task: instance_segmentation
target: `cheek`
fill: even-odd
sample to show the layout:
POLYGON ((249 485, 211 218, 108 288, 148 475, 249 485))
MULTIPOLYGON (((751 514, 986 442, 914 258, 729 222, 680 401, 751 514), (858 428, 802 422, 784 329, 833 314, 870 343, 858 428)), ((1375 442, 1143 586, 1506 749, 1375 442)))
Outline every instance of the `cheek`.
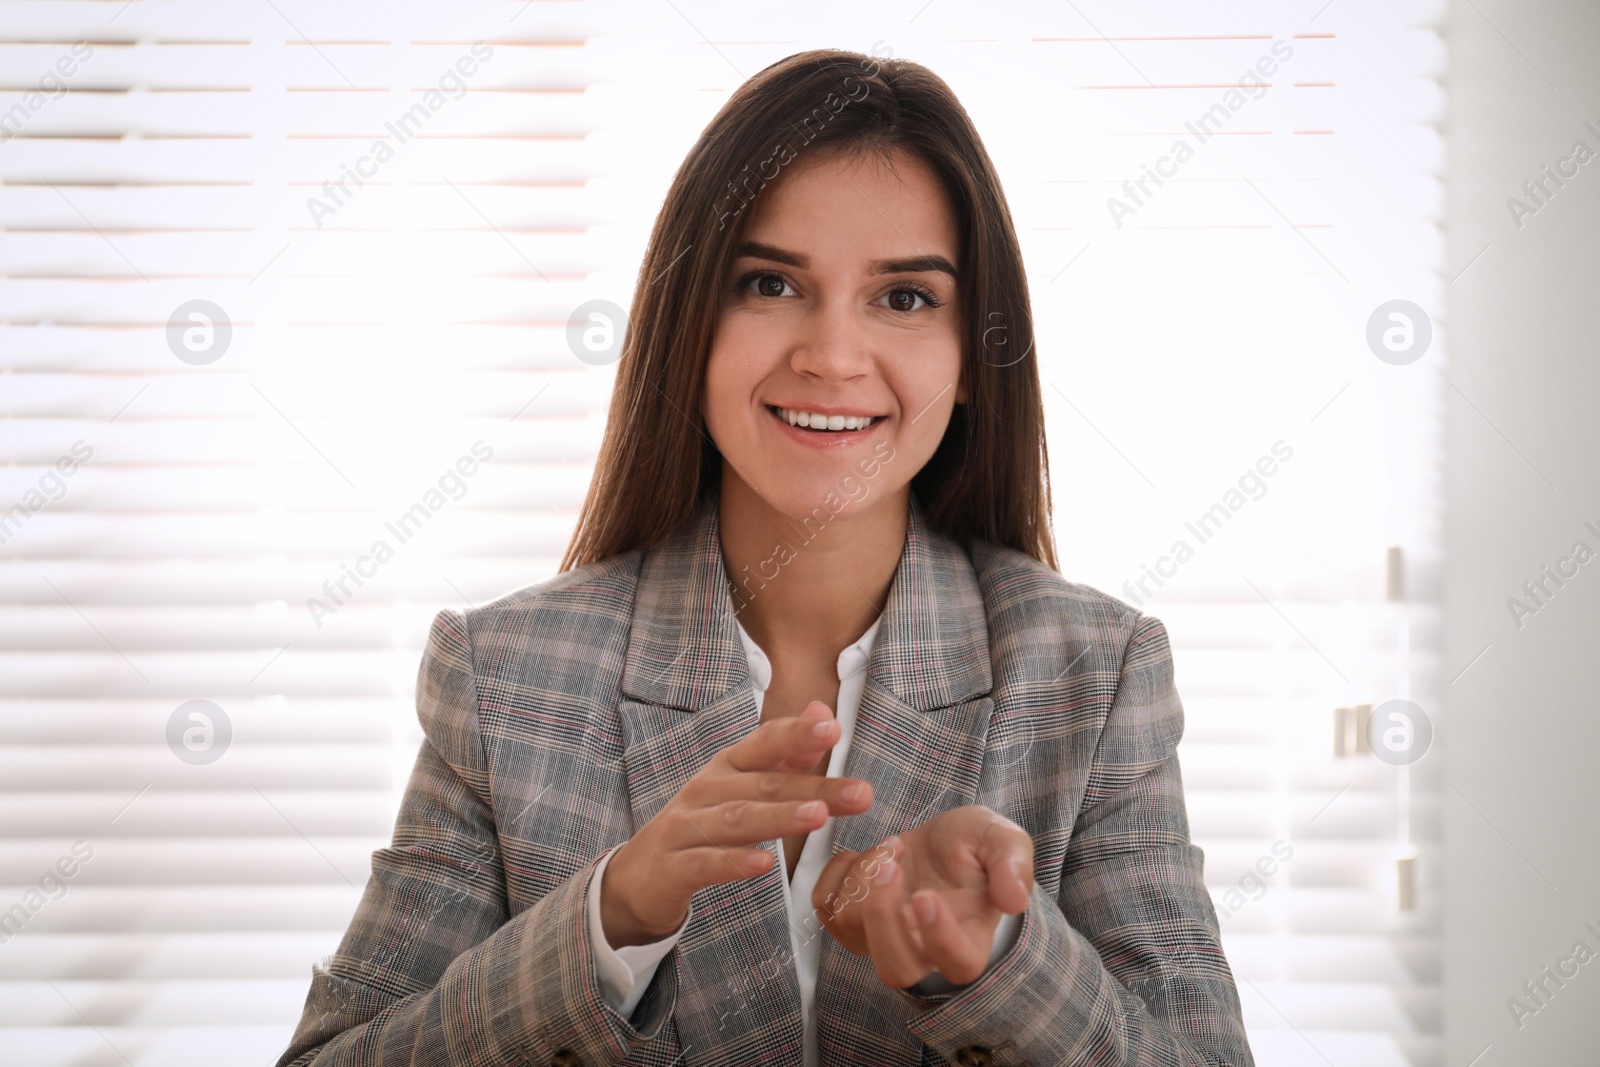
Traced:
POLYGON ((909 347, 901 365, 926 387, 931 386, 930 396, 948 384, 958 380, 963 361, 964 335, 960 328, 958 319, 953 317, 940 323, 938 329, 931 329, 917 338, 909 347))
POLYGON ((736 321, 720 325, 712 344, 706 367, 702 396, 702 409, 707 425, 714 428, 727 423, 738 416, 748 404, 764 373, 764 362, 759 334, 736 321))
POLYGON ((906 354, 910 357, 901 361, 899 379, 895 384, 904 406, 904 429, 915 440, 927 439, 930 452, 941 437, 961 384, 962 359, 960 341, 957 337, 940 335, 906 354))

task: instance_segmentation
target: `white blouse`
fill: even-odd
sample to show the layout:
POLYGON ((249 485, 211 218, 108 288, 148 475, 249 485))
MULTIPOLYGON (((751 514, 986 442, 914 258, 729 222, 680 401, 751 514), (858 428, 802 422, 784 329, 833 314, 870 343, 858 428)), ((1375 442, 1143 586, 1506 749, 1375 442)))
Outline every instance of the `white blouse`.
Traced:
MULTIPOLYGON (((808 834, 791 881, 784 881, 791 932, 791 946, 798 975, 802 1004, 805 1067, 819 1065, 814 1004, 819 946, 817 936, 808 936, 807 925, 811 896, 820 875, 830 859, 834 818, 830 816, 822 826, 808 834)), ((641 945, 614 948, 604 939, 600 903, 600 889, 605 867, 620 844, 609 851, 597 866, 587 894, 588 923, 602 991, 607 1002, 622 1016, 629 1018, 648 987, 661 960, 670 953, 692 916, 692 906, 682 925, 669 936, 641 945)), ((831 749, 826 775, 841 777, 881 615, 858 641, 842 650, 836 663, 840 685, 835 714, 841 726, 841 738, 831 749)), ((746 652, 759 715, 772 676, 769 658, 734 618, 746 652)), ((1001 914, 988 962, 990 966, 1011 948, 1021 927, 1021 915, 1001 914)), ((922 993, 945 992, 955 988, 936 971, 911 988, 922 993)), ((778 840, 779 863, 786 871, 787 861, 781 836, 778 840)))

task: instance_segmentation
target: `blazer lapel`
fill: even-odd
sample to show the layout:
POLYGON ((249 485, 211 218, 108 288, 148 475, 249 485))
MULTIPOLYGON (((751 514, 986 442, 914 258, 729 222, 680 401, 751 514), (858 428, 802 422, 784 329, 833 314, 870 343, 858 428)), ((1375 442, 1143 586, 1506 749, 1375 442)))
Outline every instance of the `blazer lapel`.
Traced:
MULTIPOLYGON (((975 802, 992 708, 992 674, 984 603, 973 566, 961 546, 929 529, 913 497, 906 543, 873 649, 842 776, 871 781, 875 800, 868 812, 835 821, 831 852, 868 852, 890 835, 907 832, 943 811, 975 802)), ((828 935, 821 933, 816 1000, 821 1063, 920 1065, 922 1044, 904 1027, 914 1010, 882 983, 869 959, 852 954, 828 935)), ((796 901, 796 907, 810 908, 810 901, 796 901)))
MULTIPOLYGON (((642 561, 618 709, 623 731, 623 756, 634 829, 643 826, 721 749, 738 741, 760 725, 746 659, 729 606, 729 586, 720 545, 717 504, 713 496, 671 542, 646 553, 642 561)), ((679 984, 675 1017, 684 1065, 802 1063, 803 1029, 798 978, 791 960, 783 865, 774 862, 765 874, 707 887, 695 895, 692 918, 679 942, 679 984)), ((777 840, 766 843, 776 859, 777 840)))

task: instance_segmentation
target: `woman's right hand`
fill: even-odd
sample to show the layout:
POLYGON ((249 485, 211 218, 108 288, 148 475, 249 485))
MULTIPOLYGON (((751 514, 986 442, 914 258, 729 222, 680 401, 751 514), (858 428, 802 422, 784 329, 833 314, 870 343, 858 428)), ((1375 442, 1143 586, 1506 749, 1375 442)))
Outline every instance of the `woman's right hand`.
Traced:
POLYGON ((739 742, 718 751, 659 812, 612 855, 601 882, 601 911, 604 936, 613 948, 642 944, 668 936, 684 922, 692 895, 702 887, 760 875, 773 863, 773 855, 757 843, 819 829, 829 816, 859 814, 871 808, 872 786, 861 779, 833 778, 807 773, 840 738, 840 726, 826 704, 814 700, 800 715, 767 720, 739 742), (818 803, 811 812, 801 810, 806 803, 818 803))

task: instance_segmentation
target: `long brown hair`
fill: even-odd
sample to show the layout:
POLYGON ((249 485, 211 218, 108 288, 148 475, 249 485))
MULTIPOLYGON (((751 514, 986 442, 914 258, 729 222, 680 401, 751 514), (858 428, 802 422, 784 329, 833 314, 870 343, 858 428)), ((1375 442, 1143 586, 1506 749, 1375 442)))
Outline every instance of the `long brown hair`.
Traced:
POLYGON ((955 406, 941 443, 910 485, 929 527, 963 543, 978 539, 1012 547, 1058 569, 1050 526, 1050 488, 1031 309, 1018 242, 997 173, 964 109, 943 79, 915 62, 829 49, 795 53, 743 82, 704 130, 672 180, 641 266, 598 462, 561 571, 666 541, 720 485, 721 454, 706 431, 701 406, 703 383, 720 307, 719 294, 762 188, 780 176, 784 165, 825 146, 853 153, 902 151, 923 161, 943 183, 955 208, 960 247, 958 298, 963 312, 963 376, 969 400, 955 406))

